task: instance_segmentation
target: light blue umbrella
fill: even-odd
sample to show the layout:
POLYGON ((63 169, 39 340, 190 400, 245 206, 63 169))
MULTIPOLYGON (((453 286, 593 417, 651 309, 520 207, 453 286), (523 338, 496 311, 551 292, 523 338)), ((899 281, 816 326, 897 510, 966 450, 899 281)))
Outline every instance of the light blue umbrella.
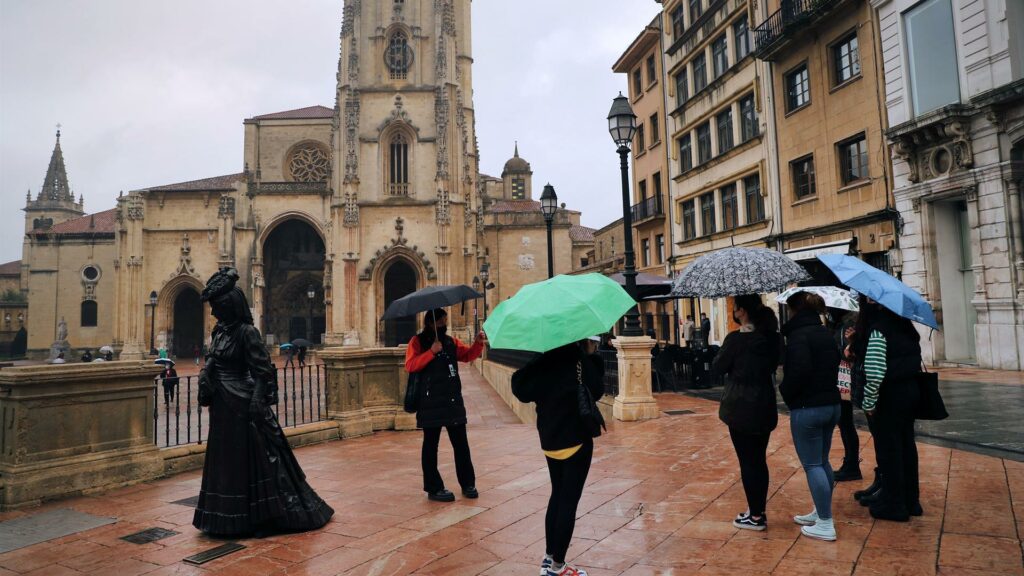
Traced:
POLYGON ((917 292, 899 280, 883 271, 873 267, 861 260, 847 255, 828 254, 817 257, 829 268, 843 284, 875 301, 896 314, 937 330, 938 324, 930 304, 917 292))

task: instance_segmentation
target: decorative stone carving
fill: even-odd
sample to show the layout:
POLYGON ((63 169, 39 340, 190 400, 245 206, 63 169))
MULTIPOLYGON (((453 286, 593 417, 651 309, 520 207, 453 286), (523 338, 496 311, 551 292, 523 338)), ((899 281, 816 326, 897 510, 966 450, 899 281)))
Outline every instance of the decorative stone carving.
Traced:
POLYGON ((129 220, 142 220, 144 217, 144 202, 142 198, 139 194, 132 194, 128 196, 127 205, 127 216, 129 220))
POLYGON ((358 136, 360 113, 360 97, 357 90, 349 88, 346 96, 345 107, 345 163, 344 184, 358 184, 358 136))
POLYGON ((343 12, 343 20, 341 32, 342 37, 348 36, 354 33, 355 18, 361 13, 361 0, 346 0, 343 12))
POLYGON ((397 249, 409 251, 416 255, 420 260, 427 272, 427 279, 431 280, 436 279, 436 273, 433 266, 422 251, 415 245, 408 247, 408 239, 404 237, 404 218, 398 217, 395 224, 396 238, 391 239, 389 244, 378 250, 377 250, 360 276, 360 280, 371 280, 373 270, 379 260, 390 252, 397 249))
POLYGON ((392 22, 404 22, 405 20, 403 13, 403 9, 404 3, 394 2, 393 7, 392 22))
POLYGON ((235 213, 235 199, 228 196, 221 196, 219 200, 218 211, 218 217, 223 219, 234 217, 235 213))
POLYGON ((438 194, 436 208, 436 222, 440 225, 450 225, 451 221, 450 208, 450 195, 446 188, 442 188, 438 190, 438 194))
POLYGON ((188 233, 182 235, 182 243, 180 250, 179 262, 174 272, 171 273, 170 278, 174 278, 178 276, 185 275, 200 278, 196 272, 192 263, 190 243, 188 233))
POLYGON ((356 195, 354 192, 349 192, 345 194, 345 199, 343 221, 343 225, 346 227, 351 227, 358 226, 359 222, 359 208, 356 195))
POLYGON ((305 183, 314 183, 325 182, 329 179, 330 171, 330 154, 322 144, 309 142, 302 144, 293 148, 287 161, 288 170, 293 181, 305 183))
POLYGON ((449 103, 445 87, 437 86, 435 93, 435 124, 437 132, 436 148, 437 152, 436 165, 436 180, 447 180, 449 176, 448 141, 449 103))
POLYGON ((467 201, 463 204, 464 208, 463 223, 465 228, 469 228, 473 224, 474 220, 472 210, 470 203, 467 197, 467 201))
POLYGON ((419 128, 414 125, 410 116, 404 109, 403 99, 401 95, 395 95, 394 108, 389 115, 378 127, 378 133, 383 132, 387 127, 396 122, 401 122, 411 127, 418 135, 419 128))
POLYGON ((973 202, 977 201, 978 197, 978 187, 975 185, 971 185, 964 187, 964 191, 965 199, 968 202, 973 202))
POLYGON ((973 145, 969 135, 969 118, 953 111, 946 116, 929 119, 921 122, 911 122, 894 128, 888 131, 888 136, 892 139, 894 152, 908 163, 908 179, 915 183, 967 170, 974 165, 973 145))
POLYGON ((518 257, 518 265, 520 270, 527 271, 535 269, 535 259, 533 254, 520 254, 518 257))
POLYGON ((912 198, 911 202, 912 210, 919 213, 921 209, 922 199, 921 196, 912 198))
POLYGON ((440 36, 437 41, 437 52, 435 62, 435 73, 436 77, 439 82, 445 79, 447 75, 447 57, 445 36, 440 36))

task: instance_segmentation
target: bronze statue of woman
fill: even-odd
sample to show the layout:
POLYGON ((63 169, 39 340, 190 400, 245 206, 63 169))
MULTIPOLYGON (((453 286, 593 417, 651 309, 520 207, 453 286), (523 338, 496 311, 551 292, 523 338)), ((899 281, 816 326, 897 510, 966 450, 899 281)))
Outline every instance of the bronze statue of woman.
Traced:
POLYGON ((233 268, 223 268, 209 279, 201 297, 203 301, 210 303, 213 315, 217 318, 205 366, 200 375, 199 404, 209 406, 210 423, 200 495, 192 524, 201 531, 218 536, 256 535, 313 530, 326 524, 334 512, 310 487, 270 406, 277 403, 276 370, 252 318, 246 296, 235 284, 239 276, 233 268))

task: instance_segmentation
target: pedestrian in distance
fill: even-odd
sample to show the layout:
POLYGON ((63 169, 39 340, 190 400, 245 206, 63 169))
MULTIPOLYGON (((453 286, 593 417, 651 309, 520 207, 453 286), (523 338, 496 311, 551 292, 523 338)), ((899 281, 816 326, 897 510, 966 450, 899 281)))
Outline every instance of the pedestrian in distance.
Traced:
POLYGON ((114 360, 114 356, 112 351, 109 351, 105 353, 105 359, 108 361, 112 361, 114 360))
POLYGON ((335 512, 310 487, 271 408, 278 400, 276 372, 259 331, 255 328, 244 292, 236 286, 239 274, 233 268, 223 268, 210 278, 201 296, 202 301, 210 303, 212 315, 217 319, 207 360, 199 378, 199 405, 209 407, 209 428, 200 493, 192 524, 204 533, 222 537, 263 536, 276 533, 314 530, 326 524, 335 512))
POLYGON ((545 455, 552 487, 545 519, 546 552, 541 565, 541 576, 586 576, 586 572, 566 563, 566 555, 572 538, 578 505, 581 498, 592 461, 594 447, 593 434, 588 429, 580 413, 580 389, 584 387, 594 402, 603 394, 603 362, 595 352, 598 341, 596 337, 563 346, 547 352, 514 373, 511 380, 513 394, 523 403, 536 403, 537 425, 541 446, 545 455))
POLYGON ((801 531, 805 536, 827 541, 835 541, 836 535, 832 513, 833 472, 829 459, 832 437, 840 416, 840 395, 837 386, 840 358, 840 352, 830 331, 822 324, 821 317, 825 312, 825 303, 819 295, 799 291, 786 300, 790 318, 781 331, 786 339, 784 363, 784 379, 778 388, 790 412, 790 425, 795 449, 806 475, 814 506, 809 514, 794 516, 794 521, 802 526, 801 531))
POLYGON ((300 369, 305 367, 305 362, 307 351, 307 347, 302 346, 298 348, 298 363, 300 369))
POLYGON ((284 349, 285 359, 284 368, 294 367, 293 361, 295 352, 293 346, 289 346, 284 349))
POLYGON ((682 327, 684 340, 687 347, 693 347, 695 344, 695 336, 696 326, 692 315, 687 315, 682 327))
POLYGON ((411 338, 406 353, 405 370, 418 379, 419 400, 416 415, 417 425, 424 433, 421 454, 421 463, 423 474, 423 489, 431 501, 452 502, 456 496, 446 488, 437 468, 437 452, 442 428, 446 429, 454 451, 457 476, 463 495, 468 498, 477 498, 479 494, 475 486, 475 476, 467 434, 467 417, 457 362, 471 362, 479 358, 486 342, 486 336, 481 331, 471 347, 447 334, 447 312, 439 307, 424 314, 423 330, 411 338))
POLYGON ((840 406, 841 410, 839 424, 840 435, 844 449, 843 465, 834 473, 834 481, 841 482, 859 480, 863 478, 860 468, 860 442, 854 419, 851 391, 852 377, 852 368, 845 354, 857 317, 857 312, 834 309, 827 309, 833 337, 842 355, 839 374, 840 406))
POLYGON ((66 363, 63 350, 62 352, 59 352, 56 358, 51 361, 52 364, 62 364, 66 363))
POLYGON ((176 387, 179 383, 179 378, 172 364, 167 363, 161 375, 161 381, 165 403, 167 406, 175 396, 176 387))
POLYGON ((169 358, 167 349, 166 347, 162 345, 158 350, 158 357, 161 359, 167 359, 169 358))
POLYGON ((197 367, 200 363, 201 354, 201 350, 198 344, 193 344, 193 352, 194 362, 197 367))
POLYGON ((771 433, 776 428, 778 421, 774 375, 781 358, 781 338, 778 331, 778 320, 773 311, 763 305, 760 295, 741 295, 733 298, 733 319, 740 328, 728 334, 711 365, 714 374, 727 376, 718 417, 728 426, 731 439, 738 458, 748 510, 736 516, 732 524, 739 529, 765 531, 767 526, 766 502, 769 483, 769 472, 766 460, 766 452, 771 433))
POLYGON ((915 412, 919 402, 917 375, 921 370, 922 362, 919 334, 909 319, 900 317, 868 298, 861 296, 859 317, 854 335, 853 354, 859 364, 854 370, 863 370, 865 382, 862 407, 868 416, 871 426, 880 478, 880 489, 873 495, 861 497, 860 504, 869 506, 871 516, 877 519, 905 522, 912 516, 921 516, 923 512, 920 501, 918 458, 914 428, 915 412))
POLYGON ((711 323, 705 312, 700 314, 701 319, 700 324, 701 338, 702 338, 704 347, 710 346, 711 340, 711 323))
POLYGON ((84 363, 88 363, 93 361, 93 356, 91 352, 92 351, 88 349, 87 348, 81 357, 81 361, 84 363))

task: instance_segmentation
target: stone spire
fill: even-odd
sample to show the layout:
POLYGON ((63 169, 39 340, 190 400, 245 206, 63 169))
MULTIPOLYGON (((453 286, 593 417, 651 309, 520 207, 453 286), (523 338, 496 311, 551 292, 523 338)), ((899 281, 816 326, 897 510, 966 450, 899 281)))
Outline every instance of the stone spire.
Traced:
POLYGON ((55 146, 53 150, 43 185, 37 197, 37 201, 48 202, 67 202, 74 203, 75 199, 69 185, 64 161, 60 143, 60 130, 58 125, 55 146))

